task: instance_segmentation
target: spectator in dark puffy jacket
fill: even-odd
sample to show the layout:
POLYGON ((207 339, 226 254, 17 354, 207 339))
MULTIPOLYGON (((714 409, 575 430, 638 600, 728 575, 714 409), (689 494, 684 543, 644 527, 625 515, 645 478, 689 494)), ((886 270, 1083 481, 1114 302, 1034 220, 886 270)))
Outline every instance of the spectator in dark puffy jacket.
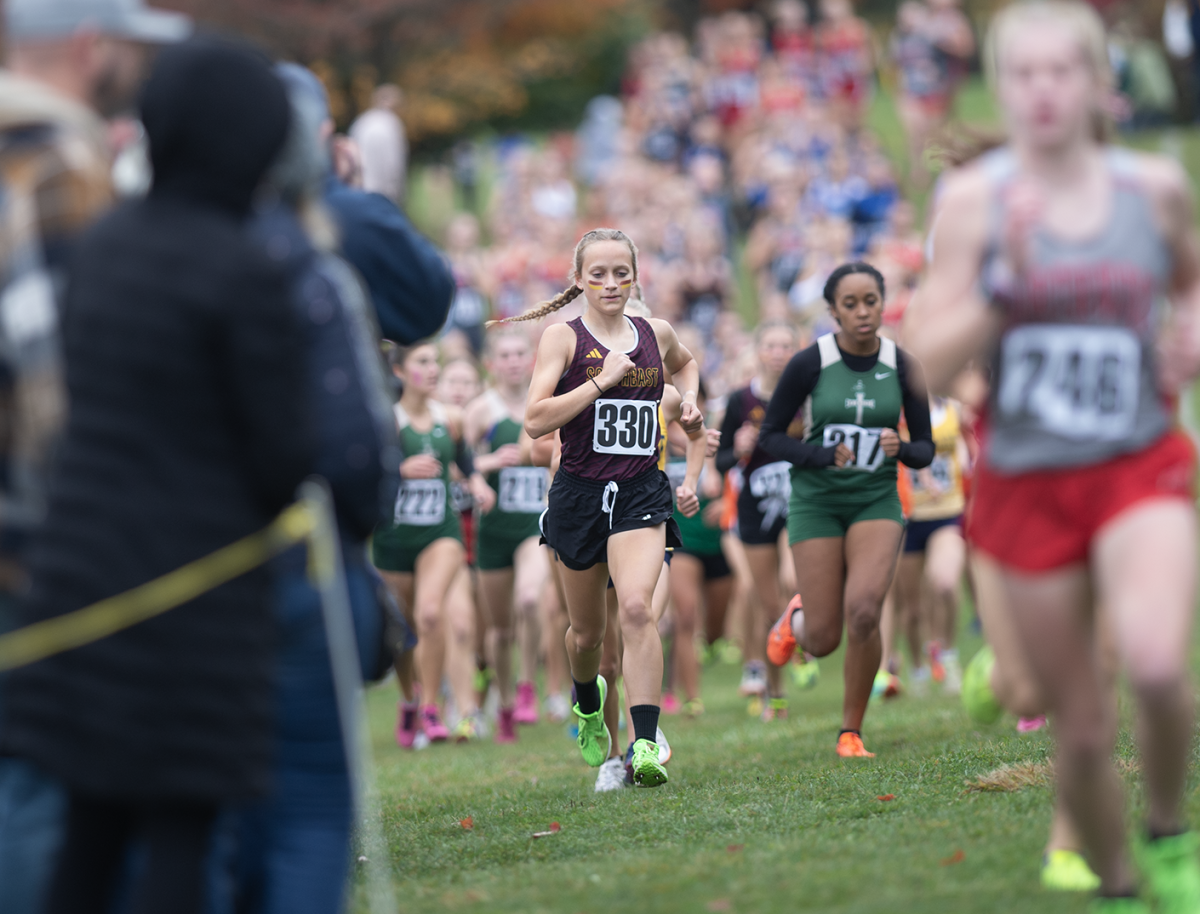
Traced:
MULTIPOLYGON (((304 382, 304 349, 283 269, 244 232, 252 196, 287 135, 290 113, 284 89, 261 54, 242 46, 207 40, 175 46, 159 57, 141 103, 155 177, 149 198, 121 207, 87 234, 77 247, 64 308, 62 334, 71 409, 58 460, 51 475, 48 516, 30 548, 32 592, 23 622, 55 617, 148 582, 265 527, 289 501, 312 465, 304 382)), ((275 634, 267 568, 260 568, 156 618, 16 672, 8 683, 4 749, 34 760, 65 785, 69 796, 66 834, 45 910, 52 914, 101 909, 134 840, 146 846, 146 864, 131 890, 136 910, 187 914, 201 908, 204 858, 219 807, 264 793, 270 776, 275 634)))
MULTIPOLYGON (((308 394, 317 444, 314 472, 328 480, 334 499, 363 677, 374 678, 383 633, 383 614, 376 597, 375 577, 366 564, 365 540, 395 498, 399 460, 394 422, 387 393, 373 316, 360 282, 339 258, 320 249, 323 216, 318 199, 328 160, 319 136, 322 113, 304 90, 301 68, 286 64, 276 68, 289 90, 294 115, 289 139, 266 184, 281 200, 257 218, 251 229, 267 250, 287 251, 282 263, 290 275, 292 300, 306 334, 308 394)), ((308 579, 305 546, 282 555, 274 564, 276 609, 281 629, 276 700, 276 744, 272 789, 266 799, 228 811, 220 831, 212 911, 248 914, 336 914, 344 897, 352 822, 351 786, 319 595, 308 579)))

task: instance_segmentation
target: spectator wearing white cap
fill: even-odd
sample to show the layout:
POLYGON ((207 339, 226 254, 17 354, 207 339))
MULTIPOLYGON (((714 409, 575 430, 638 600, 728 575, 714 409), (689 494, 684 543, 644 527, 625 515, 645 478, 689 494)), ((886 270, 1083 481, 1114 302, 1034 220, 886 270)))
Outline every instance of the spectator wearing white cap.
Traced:
POLYGON ((379 193, 402 206, 405 192, 408 146, 404 125, 397 113, 403 99, 402 91, 393 84, 383 84, 374 91, 371 107, 357 118, 352 125, 349 134, 358 147, 361 157, 362 189, 368 192, 379 193))

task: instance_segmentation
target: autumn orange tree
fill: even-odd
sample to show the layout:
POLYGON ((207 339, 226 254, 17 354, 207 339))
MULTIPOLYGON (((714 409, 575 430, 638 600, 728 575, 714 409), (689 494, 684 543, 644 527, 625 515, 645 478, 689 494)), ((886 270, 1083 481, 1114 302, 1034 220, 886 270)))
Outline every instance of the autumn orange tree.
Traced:
POLYGON ((280 56, 312 65, 329 87, 335 118, 343 125, 368 103, 371 91, 379 82, 392 81, 405 89, 405 124, 414 143, 432 144, 486 124, 502 128, 563 126, 573 123, 592 94, 617 90, 628 45, 650 29, 658 11, 652 0, 302 0, 161 0, 161 5, 184 10, 204 24, 252 37, 280 56))

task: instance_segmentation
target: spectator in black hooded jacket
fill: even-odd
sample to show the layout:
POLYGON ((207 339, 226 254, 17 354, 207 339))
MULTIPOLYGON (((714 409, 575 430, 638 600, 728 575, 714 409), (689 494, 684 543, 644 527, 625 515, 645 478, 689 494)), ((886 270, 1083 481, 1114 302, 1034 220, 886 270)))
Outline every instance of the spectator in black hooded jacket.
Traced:
MULTIPOLYGON (((290 117, 286 93, 263 56, 245 47, 205 39, 173 47, 161 55, 143 94, 142 109, 155 177, 149 198, 120 208, 89 233, 79 246, 64 307, 63 332, 70 414, 58 462, 51 476, 48 517, 30 548, 32 591, 24 622, 58 616, 143 584, 263 528, 288 502, 312 463, 303 372, 303 348, 283 269, 244 230, 255 189, 284 143, 290 117)), ((4 748, 33 760, 66 786, 69 796, 67 830, 46 910, 51 913, 102 910, 131 841, 139 838, 148 850, 147 864, 132 889, 132 910, 184 914, 201 910, 203 861, 219 804, 264 793, 271 761, 272 681, 275 633, 266 569, 257 569, 182 606, 96 643, 52 657, 11 676, 4 748)))

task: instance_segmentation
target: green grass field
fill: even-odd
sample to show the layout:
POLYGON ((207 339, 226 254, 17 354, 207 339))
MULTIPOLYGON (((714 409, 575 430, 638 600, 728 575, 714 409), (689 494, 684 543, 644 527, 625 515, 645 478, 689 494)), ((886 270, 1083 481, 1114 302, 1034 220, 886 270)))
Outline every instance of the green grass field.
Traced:
MULTIPOLYGON (((1037 882, 1039 860, 1050 816, 1052 790, 1044 783, 1013 792, 968 791, 968 783, 1006 764, 1044 765, 1053 748, 1045 732, 1018 737, 1011 717, 988 729, 972 725, 956 700, 941 696, 872 704, 863 730, 874 760, 841 760, 832 752, 841 715, 841 652, 822 662, 822 682, 811 692, 793 694, 790 720, 768 724, 749 717, 735 691, 740 668, 718 664, 705 669, 703 697, 709 712, 695 721, 665 716, 662 723, 674 749, 670 783, 656 790, 633 789, 602 795, 592 793, 595 771, 585 767, 563 727, 546 722, 522 730, 518 745, 442 745, 403 755, 392 742, 396 692, 394 683, 378 687, 368 696, 384 828, 397 898, 403 911, 569 912, 653 911, 657 914, 692 912, 1082 912, 1086 899, 1043 892, 1037 882), (562 831, 535 840, 556 821, 562 831)), ((1200 799, 1189 790, 1189 816, 1200 822, 1200 799)), ((1125 729, 1118 755, 1135 760, 1125 729)), ((968 657, 980 642, 969 634, 961 645, 968 657)), ((1132 791, 1129 822, 1136 823, 1139 799, 1132 791)), ((360 884, 357 909, 366 911, 365 894, 360 884)))
MULTIPOLYGON (((1032 786, 1010 792, 969 791, 968 784, 1004 765, 1044 766, 1053 752, 1047 733, 1017 736, 1011 717, 988 729, 972 725, 955 699, 936 697, 873 704, 863 731, 875 760, 839 760, 833 752, 841 706, 841 652, 822 662, 822 681, 814 691, 792 695, 791 719, 768 725, 749 717, 735 691, 739 668, 716 664, 705 669, 703 697, 709 713, 695 721, 669 716, 662 723, 676 752, 663 788, 594 795, 594 770, 586 768, 562 726, 545 723, 522 730, 519 744, 500 748, 488 742, 401 754, 392 740, 397 690, 393 682, 376 688, 367 696, 383 827, 390 855, 387 865, 402 912, 683 912, 1020 912, 1083 912, 1087 899, 1041 891, 1037 868, 1050 817, 1052 791, 1044 775, 1032 786), (562 829, 549 837, 531 838, 557 822, 562 829)), ((1170 130, 1125 138, 1132 145, 1177 156, 1200 185, 1200 132, 1170 130)), ((901 165, 904 146, 891 105, 881 95, 872 108, 871 123, 901 165)), ((975 81, 960 98, 959 117, 973 123, 994 122, 995 110, 984 87, 975 81)), ((1130 829, 1140 818, 1135 776, 1128 773, 1130 829)), ((1118 757, 1134 764, 1127 708, 1118 757)), ((1194 779, 1188 793, 1188 816, 1200 824, 1200 801, 1194 779)), ((419 221, 429 199, 422 174, 414 186, 419 221)), ((354 909, 367 911, 365 881, 359 873, 354 909)), ((966 658, 978 648, 979 638, 966 633, 959 647, 966 658)))

